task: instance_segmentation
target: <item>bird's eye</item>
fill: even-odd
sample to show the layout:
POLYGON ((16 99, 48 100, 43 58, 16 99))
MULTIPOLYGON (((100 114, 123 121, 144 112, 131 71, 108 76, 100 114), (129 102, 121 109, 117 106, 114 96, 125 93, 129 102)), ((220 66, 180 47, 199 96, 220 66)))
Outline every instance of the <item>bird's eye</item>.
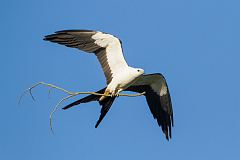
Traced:
POLYGON ((139 68, 137 71, 140 72, 139 68))

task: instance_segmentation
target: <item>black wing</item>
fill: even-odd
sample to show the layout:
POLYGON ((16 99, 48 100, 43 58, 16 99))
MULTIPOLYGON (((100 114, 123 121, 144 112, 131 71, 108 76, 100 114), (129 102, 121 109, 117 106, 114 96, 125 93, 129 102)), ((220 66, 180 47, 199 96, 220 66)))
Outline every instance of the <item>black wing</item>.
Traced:
POLYGON ((173 113, 171 100, 169 91, 165 78, 161 75, 163 74, 148 74, 150 75, 145 75, 141 76, 139 80, 134 84, 125 90, 129 91, 140 92, 138 93, 146 92, 145 95, 148 104, 152 114, 155 120, 156 119, 158 123, 158 124, 162 129, 167 139, 171 138, 171 126, 173 126, 173 113))

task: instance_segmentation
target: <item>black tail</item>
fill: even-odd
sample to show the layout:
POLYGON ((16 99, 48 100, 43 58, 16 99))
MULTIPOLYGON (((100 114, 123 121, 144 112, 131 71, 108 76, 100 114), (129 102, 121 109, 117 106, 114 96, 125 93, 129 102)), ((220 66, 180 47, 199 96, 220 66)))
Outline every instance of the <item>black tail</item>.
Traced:
MULTIPOLYGON (((65 110, 72 107, 82 103, 87 103, 93 101, 99 101, 99 104, 102 106, 101 111, 100 117, 99 118, 95 126, 95 128, 97 128, 107 113, 111 107, 111 106, 113 103, 116 97, 107 97, 105 98, 101 101, 100 102, 99 100, 101 96, 99 95, 92 95, 94 94, 87 96, 72 103, 62 108, 63 109, 65 110)), ((103 94, 106 88, 104 88, 100 90, 95 93, 99 93, 103 94)))
MULTIPOLYGON (((62 108, 63 109, 65 110, 77 105, 79 105, 81 103, 87 103, 93 101, 98 101, 101 96, 90 94, 92 95, 87 96, 72 103, 62 108)), ((97 93, 103 94, 106 88, 104 88, 96 92, 97 93)))
POLYGON ((113 97, 107 97, 101 101, 99 101, 99 103, 102 107, 101 109, 101 113, 99 118, 95 126, 96 129, 101 122, 111 107, 111 106, 113 103, 116 97, 115 96, 113 97))

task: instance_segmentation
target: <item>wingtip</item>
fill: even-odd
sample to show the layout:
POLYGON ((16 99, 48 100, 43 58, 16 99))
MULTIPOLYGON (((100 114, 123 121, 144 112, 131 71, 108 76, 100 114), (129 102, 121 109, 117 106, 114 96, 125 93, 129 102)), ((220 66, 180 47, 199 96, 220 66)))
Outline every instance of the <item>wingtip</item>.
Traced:
POLYGON ((174 126, 174 122, 173 113, 171 116, 171 124, 173 128, 174 126))
POLYGON ((167 141, 169 141, 169 137, 167 135, 166 137, 167 141))
POLYGON ((51 36, 53 35, 48 35, 44 36, 43 40, 46 41, 50 41, 51 40, 51 36))
POLYGON ((45 35, 43 39, 45 41, 52 41, 56 38, 57 38, 58 35, 65 32, 61 31, 58 31, 56 32, 52 33, 54 34, 45 35))
POLYGON ((45 41, 47 41, 47 37, 46 36, 42 39, 45 41))
POLYGON ((171 137, 168 132, 168 130, 165 130, 164 133, 167 140, 168 142, 169 140, 169 135, 171 139, 171 137))

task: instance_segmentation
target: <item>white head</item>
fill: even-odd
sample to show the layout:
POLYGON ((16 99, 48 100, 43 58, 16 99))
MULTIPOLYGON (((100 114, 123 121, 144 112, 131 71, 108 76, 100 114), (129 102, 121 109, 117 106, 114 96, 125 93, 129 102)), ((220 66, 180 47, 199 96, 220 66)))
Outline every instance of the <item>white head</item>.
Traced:
POLYGON ((134 68, 136 72, 136 75, 139 76, 143 74, 144 74, 144 70, 140 68, 134 68))
POLYGON ((127 74, 128 76, 131 75, 131 77, 135 79, 136 78, 142 75, 143 73, 144 75, 144 70, 140 68, 136 68, 130 67, 129 68, 128 72, 129 71, 127 74))

